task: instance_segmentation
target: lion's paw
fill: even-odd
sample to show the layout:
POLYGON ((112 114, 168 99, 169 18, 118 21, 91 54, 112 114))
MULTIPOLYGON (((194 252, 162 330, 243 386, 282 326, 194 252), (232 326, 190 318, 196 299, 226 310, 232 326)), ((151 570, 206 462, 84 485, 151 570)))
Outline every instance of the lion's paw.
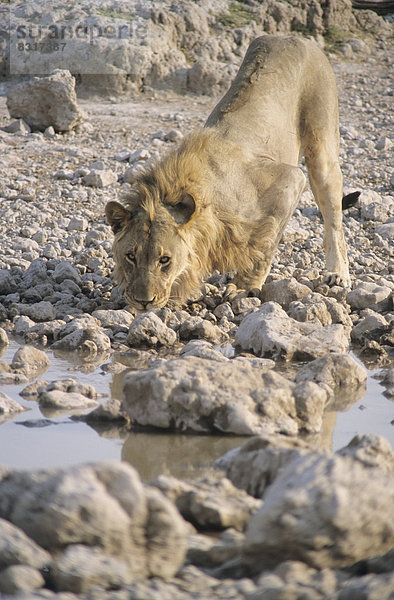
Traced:
POLYGON ((240 289, 233 283, 229 283, 226 287, 223 296, 223 302, 231 302, 237 298, 245 297, 248 295, 247 294, 246 290, 240 289))
POLYGON ((341 276, 340 274, 336 273, 329 273, 325 274, 322 282, 330 287, 338 286, 346 288, 350 288, 351 286, 351 282, 350 277, 341 276))

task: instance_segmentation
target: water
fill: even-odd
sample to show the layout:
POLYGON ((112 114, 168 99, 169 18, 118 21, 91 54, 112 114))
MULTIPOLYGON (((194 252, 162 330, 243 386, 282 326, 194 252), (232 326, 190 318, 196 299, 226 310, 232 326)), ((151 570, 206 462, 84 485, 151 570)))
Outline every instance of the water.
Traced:
MULTIPOLYGON (((75 420, 67 414, 42 412, 36 402, 23 399, 18 393, 27 385, 2 386, 1 390, 28 409, 13 419, 0 423, 0 465, 11 468, 35 469, 65 466, 89 462, 114 459, 127 461, 135 467, 145 481, 150 481, 161 473, 170 474, 180 478, 197 476, 210 470, 214 460, 230 449, 241 445, 246 438, 232 436, 181 434, 157 432, 128 432, 124 429, 112 426, 98 432, 86 423, 75 420)), ((376 371, 368 371, 367 393, 355 402, 348 411, 326 414, 322 433, 312 438, 313 445, 336 450, 345 445, 358 433, 371 433, 384 435, 394 448, 394 402, 387 399, 383 394, 385 388, 373 377, 376 371)), ((102 402, 111 395, 120 398, 122 375, 114 375, 98 367, 86 373, 69 360, 60 358, 47 351, 51 361, 50 367, 40 379, 47 381, 73 376, 79 382, 92 384, 99 393, 104 395, 102 402)), ((12 341, 1 359, 10 362, 19 345, 12 341)))

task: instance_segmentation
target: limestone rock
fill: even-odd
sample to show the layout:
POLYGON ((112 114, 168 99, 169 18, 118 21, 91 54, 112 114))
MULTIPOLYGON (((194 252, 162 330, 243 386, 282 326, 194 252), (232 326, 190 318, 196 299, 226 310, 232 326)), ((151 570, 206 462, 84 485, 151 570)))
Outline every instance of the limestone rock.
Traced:
POLYGON ((238 489, 226 478, 197 480, 189 483, 178 480, 172 477, 161 475, 154 481, 154 485, 158 487, 169 499, 173 501, 184 518, 192 523, 200 530, 211 530, 226 529, 230 527, 240 531, 244 529, 251 516, 260 506, 260 502, 250 497, 245 492, 238 489))
POLYGON ((188 550, 186 560, 192 564, 203 568, 206 567, 211 569, 215 566, 220 566, 229 561, 238 560, 244 541, 244 534, 232 528, 228 528, 218 537, 212 537, 205 534, 192 535, 188 537, 188 550))
POLYGON ((4 296, 13 293, 17 291, 18 287, 14 279, 9 270, 5 269, 0 269, 0 295, 4 296))
POLYGON ((352 578, 345 582, 341 589, 339 596, 339 600, 356 600, 364 598, 368 600, 381 600, 392 600, 394 587, 394 574, 392 573, 377 574, 373 573, 356 578, 352 578))
POLYGON ((148 520, 146 526, 146 547, 148 572, 153 576, 165 578, 172 578, 182 563, 186 550, 186 528, 184 522, 175 506, 157 489, 148 486, 145 490, 148 510, 148 520))
POLYGON ((236 65, 232 64, 212 61, 204 58, 196 61, 192 67, 188 70, 188 88, 193 92, 212 96, 216 96, 229 87, 238 70, 236 65))
POLYGON ((251 351, 262 357, 280 357, 287 360, 310 360, 331 352, 347 352, 349 347, 347 331, 341 324, 328 325, 323 328, 320 323, 312 322, 302 323, 291 318, 286 313, 276 302, 268 302, 256 311, 247 315, 241 323, 235 336, 235 343, 243 349, 251 351))
POLYGON ((234 361, 220 362, 186 355, 184 358, 171 360, 151 368, 127 374, 124 381, 123 396, 123 407, 133 423, 167 429, 186 430, 205 432, 219 431, 244 435, 281 431, 291 434, 298 430, 295 400, 292 393, 294 385, 277 373, 266 373, 260 368, 255 368, 246 361, 234 361))
POLYGON ((138 316, 131 323, 127 337, 127 343, 131 346, 146 346, 150 347, 158 345, 173 345, 176 341, 176 333, 164 324, 162 320, 153 312, 149 312, 138 316))
POLYGON ((352 328, 351 333, 351 339, 356 342, 362 343, 366 336, 368 340, 371 333, 376 333, 385 329, 388 325, 386 319, 381 315, 370 309, 368 314, 352 328))
POLYGON ((132 576, 126 563, 118 559, 107 555, 98 548, 93 548, 78 544, 74 544, 69 546, 54 562, 50 570, 50 581, 56 591, 68 591, 76 594, 80 594, 88 591, 91 587, 96 586, 106 589, 116 589, 124 586, 132 581, 132 576))
POLYGON ((20 305, 21 312, 36 322, 43 322, 47 321, 54 320, 56 316, 56 312, 54 306, 50 302, 46 301, 42 301, 27 305, 20 305))
POLYGON ((87 329, 78 328, 63 337, 52 344, 51 348, 55 350, 72 351, 77 351, 82 357, 93 358, 98 354, 102 354, 107 352, 110 350, 111 346, 110 338, 105 334, 101 327, 96 328, 85 328, 87 329))
POLYGON ((16 372, 26 375, 26 377, 32 379, 46 371, 50 364, 50 360, 47 354, 37 348, 27 345, 19 348, 14 355, 11 364, 11 369, 16 372))
POLYGON ((382 312, 386 310, 389 310, 392 305, 391 290, 389 287, 383 286, 370 282, 361 281, 354 289, 347 294, 347 302, 355 309, 362 309, 369 308, 378 312, 382 312))
POLYGON ((40 569, 47 565, 51 559, 50 554, 41 548, 20 529, 8 521, 0 518, 0 571, 8 566, 20 564, 40 569))
POLYGON ((208 359, 212 360, 216 360, 220 362, 224 362, 229 361, 220 350, 216 349, 211 343, 205 340, 196 339, 188 342, 181 350, 180 355, 183 356, 194 356, 208 359))
POLYGON ((77 392, 66 392, 59 390, 53 390, 47 391, 45 390, 39 393, 39 401, 40 407, 46 409, 70 411, 83 411, 98 405, 98 401, 89 398, 77 392))
POLYGON ((314 382, 325 389, 328 394, 330 408, 333 409, 349 402, 353 404, 357 398, 365 393, 365 389, 367 377, 366 369, 353 359, 350 355, 337 353, 329 353, 302 367, 297 374, 295 379, 297 383, 305 381, 314 382))
POLYGON ((324 297, 319 294, 314 293, 303 297, 301 300, 297 300, 290 303, 288 311, 287 310, 289 316, 299 321, 303 322, 316 320, 321 323, 322 326, 329 325, 333 322, 329 311, 324 301, 324 297))
POLYGON ((381 237, 390 241, 394 238, 394 223, 392 222, 390 223, 384 223, 376 227, 376 233, 381 237))
POLYGON ((197 316, 191 316, 181 324, 179 331, 180 339, 184 340, 199 339, 205 339, 214 342, 219 342, 225 337, 222 331, 215 325, 207 320, 197 316))
POLYGON ((92 313, 92 316, 99 320, 103 328, 108 328, 112 329, 115 333, 122 332, 127 333, 132 322, 134 318, 132 314, 128 311, 123 309, 121 310, 115 310, 110 309, 106 310, 97 310, 92 313))
POLYGON ((264 284, 261 293, 261 298, 262 302, 276 302, 286 309, 289 307, 290 303, 310 294, 311 290, 308 286, 298 283, 296 279, 292 278, 286 278, 288 279, 283 279, 264 284))
POLYGON ((117 181, 117 177, 116 173, 110 170, 106 169, 98 170, 100 169, 93 169, 83 177, 83 183, 88 186, 102 188, 112 184, 117 181))
POLYGON ((34 130, 44 131, 51 125, 57 131, 69 131, 82 122, 83 116, 78 106, 75 90, 75 80, 69 71, 59 69, 50 75, 43 77, 35 77, 30 80, 19 83, 9 88, 7 96, 7 107, 12 118, 22 118, 34 130))
POLYGON ((7 126, 0 128, 4 131, 8 133, 13 133, 13 134, 17 133, 19 134, 26 135, 31 132, 31 129, 27 123, 22 119, 18 119, 15 121, 13 121, 8 125, 7 126))
POLYGON ((351 458, 336 455, 332 457, 312 453, 292 460, 281 472, 267 491, 262 508, 251 518, 246 534, 244 559, 252 570, 258 570, 262 564, 266 568, 287 560, 300 560, 316 568, 335 567, 345 567, 358 561, 386 552, 394 543, 394 523, 391 517, 394 500, 394 481, 379 469, 368 468, 351 458))
POLYGON ((24 565, 13 565, 8 567, 0 572, 0 592, 12 595, 25 592, 32 592, 37 589, 42 587, 45 583, 44 578, 38 570, 30 566, 24 565))
POLYGON ((68 261, 62 261, 57 264, 53 273, 53 278, 57 283, 61 283, 67 279, 72 281, 79 285, 81 282, 81 278, 80 274, 76 268, 68 261))
MULTIPOLYGON (((21 529, 38 544, 51 552, 63 551, 70 545, 81 544, 90 548, 98 547, 105 555, 117 558, 126 563, 130 577, 147 577, 151 576, 170 577, 178 570, 185 553, 185 535, 184 522, 175 508, 157 489, 144 488, 137 473, 129 464, 114 461, 54 470, 33 472, 25 471, 10 471, 0 481, 0 516, 8 520, 21 529)), ((71 557, 76 557, 70 549, 71 557)))
POLYGON ((76 231, 83 232, 87 230, 89 224, 88 220, 84 217, 78 216, 79 215, 75 215, 73 216, 72 216, 68 224, 67 229, 69 231, 76 231))
MULTIPOLYGON (((7 419, 20 412, 22 412, 26 409, 16 401, 11 398, 3 392, 0 391, 0 422, 7 419)), ((8 383, 4 377, 1 383, 8 383)))
POLYGON ((391 447, 390 443, 383 437, 376 435, 368 434, 370 435, 357 435, 350 441, 348 445, 338 451, 337 454, 341 456, 350 456, 355 460, 370 468, 378 467, 382 470, 389 474, 394 474, 394 451, 391 447))
POLYGON ((294 459, 309 453, 310 449, 301 439, 294 437, 264 435, 257 437, 253 437, 238 448, 230 451, 215 461, 215 466, 224 470, 227 476, 234 485, 256 498, 264 498, 267 489, 277 477, 279 472, 290 462, 294 459))

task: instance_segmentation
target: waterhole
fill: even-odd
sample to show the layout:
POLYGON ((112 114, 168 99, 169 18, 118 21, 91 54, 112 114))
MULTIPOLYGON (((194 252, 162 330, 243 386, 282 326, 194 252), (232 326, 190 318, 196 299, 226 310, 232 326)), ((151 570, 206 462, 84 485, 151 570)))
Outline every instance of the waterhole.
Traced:
MULTIPOLYGON (((148 431, 128 431, 124 427, 111 424, 95 428, 65 413, 41 410, 37 402, 24 399, 19 395, 26 385, 4 385, 0 389, 27 409, 13 418, 0 423, 0 465, 11 468, 36 469, 66 466, 111 459, 127 461, 138 470, 143 480, 150 481, 162 473, 181 478, 192 478, 202 475, 213 468, 213 461, 232 448, 240 446, 247 438, 236 436, 182 434, 148 431)), ((385 389, 378 380, 380 369, 368 370, 366 394, 356 399, 348 410, 325 413, 323 431, 309 439, 315 447, 336 450, 344 446, 357 434, 371 433, 385 436, 394 448, 394 402, 384 396, 385 389)), ((61 358, 48 351, 51 365, 40 379, 50 381, 71 377, 82 383, 88 383, 94 386, 97 392, 103 395, 100 402, 112 397, 120 399, 123 378, 127 369, 115 375, 100 366, 88 372, 80 365, 73 364, 72 357, 61 358)), ((1 358, 9 363, 19 346, 13 340, 1 358)), ((116 355, 111 360, 116 361, 116 355)))

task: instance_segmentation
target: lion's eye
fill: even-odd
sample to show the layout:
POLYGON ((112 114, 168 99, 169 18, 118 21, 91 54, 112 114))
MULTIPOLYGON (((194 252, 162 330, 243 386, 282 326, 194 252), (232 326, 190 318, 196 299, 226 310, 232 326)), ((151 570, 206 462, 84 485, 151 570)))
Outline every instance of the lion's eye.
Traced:
POLYGON ((126 254, 125 256, 126 260, 132 264, 134 264, 136 263, 136 259, 134 254, 130 252, 131 253, 126 254))
POLYGON ((170 264, 171 258, 168 256, 162 256, 161 258, 160 256, 159 262, 161 266, 168 266, 170 264))

